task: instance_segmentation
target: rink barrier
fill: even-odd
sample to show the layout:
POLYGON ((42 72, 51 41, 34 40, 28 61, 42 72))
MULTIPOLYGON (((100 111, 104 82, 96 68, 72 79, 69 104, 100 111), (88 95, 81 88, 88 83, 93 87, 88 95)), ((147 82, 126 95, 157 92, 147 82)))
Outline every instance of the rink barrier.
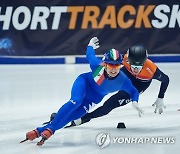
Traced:
MULTIPOLYGON (((85 56, 77 55, 75 56, 47 56, 45 57, 41 56, 37 57, 33 57, 25 56, 27 57, 13 56, 0 56, 0 64, 87 64, 88 62, 85 56)), ((160 63, 167 62, 180 62, 180 54, 178 55, 149 55, 149 57, 148 58, 152 60, 154 62, 160 63)), ((98 56, 98 58, 102 59, 102 56, 98 56)))

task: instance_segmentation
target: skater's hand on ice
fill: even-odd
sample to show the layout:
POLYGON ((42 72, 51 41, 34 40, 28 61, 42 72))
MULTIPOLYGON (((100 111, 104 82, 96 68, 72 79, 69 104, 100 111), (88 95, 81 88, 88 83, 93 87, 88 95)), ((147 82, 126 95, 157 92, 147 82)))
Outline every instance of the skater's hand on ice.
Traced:
POLYGON ((96 49, 100 47, 99 43, 99 39, 97 37, 93 37, 89 42, 88 46, 92 46, 94 50, 95 49, 96 49))
POLYGON ((163 98, 156 98, 158 99, 154 102, 155 103, 151 105, 154 106, 155 106, 155 110, 154 113, 157 113, 158 110, 159 114, 163 113, 163 109, 167 107, 164 105, 163 98))
POLYGON ((144 114, 144 111, 139 107, 138 102, 134 101, 133 100, 132 105, 135 110, 137 110, 139 117, 143 116, 141 115, 144 114))

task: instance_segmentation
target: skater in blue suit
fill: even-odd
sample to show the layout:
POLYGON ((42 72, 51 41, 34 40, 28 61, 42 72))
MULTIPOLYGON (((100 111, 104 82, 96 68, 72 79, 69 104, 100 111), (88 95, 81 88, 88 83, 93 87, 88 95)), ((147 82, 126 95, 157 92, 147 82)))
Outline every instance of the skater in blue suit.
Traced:
POLYGON ((52 122, 48 124, 43 127, 38 127, 34 130, 30 131, 26 133, 26 139, 20 142, 22 143, 27 140, 33 140, 41 136, 42 137, 41 141, 36 144, 41 145, 51 136, 58 130, 64 127, 68 123, 81 117, 86 114, 89 110, 94 104, 98 104, 107 94, 121 90, 125 91, 130 95, 133 105, 138 112, 142 112, 138 105, 139 94, 137 90, 123 72, 120 72, 120 68, 122 63, 122 56, 116 49, 112 49, 105 53, 103 60, 98 59, 95 55, 95 49, 99 48, 99 41, 97 37, 93 37, 90 41, 87 48, 86 55, 90 65, 92 71, 86 73, 80 74, 74 82, 71 92, 71 99, 60 108, 52 122))

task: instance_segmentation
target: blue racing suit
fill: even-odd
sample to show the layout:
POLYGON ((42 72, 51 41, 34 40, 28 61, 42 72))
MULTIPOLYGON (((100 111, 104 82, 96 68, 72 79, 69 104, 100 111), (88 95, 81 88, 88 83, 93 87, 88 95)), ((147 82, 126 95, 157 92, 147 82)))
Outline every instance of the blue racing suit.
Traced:
POLYGON ((92 105, 97 104, 102 100, 104 96, 110 93, 122 90, 126 91, 130 96, 132 100, 133 101, 137 101, 138 103, 139 95, 139 94, 137 90, 132 84, 128 77, 122 72, 120 71, 118 75, 115 78, 111 79, 106 78, 105 73, 105 69, 103 61, 99 59, 95 56, 95 52, 93 48, 91 46, 87 46, 86 56, 88 60, 92 71, 86 73, 80 74, 74 82, 71 92, 71 99, 60 108, 52 122, 48 124, 43 127, 38 127, 37 129, 40 133, 46 129, 51 129, 53 133, 57 130, 64 127, 67 124, 72 121, 82 117, 82 116, 86 114, 91 107, 92 105))

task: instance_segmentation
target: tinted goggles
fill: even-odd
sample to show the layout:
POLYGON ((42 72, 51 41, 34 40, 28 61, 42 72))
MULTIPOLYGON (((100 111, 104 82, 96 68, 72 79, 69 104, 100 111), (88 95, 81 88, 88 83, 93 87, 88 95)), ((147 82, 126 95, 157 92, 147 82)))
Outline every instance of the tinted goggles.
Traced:
POLYGON ((121 64, 110 64, 106 63, 107 68, 110 69, 120 69, 121 68, 121 64))
POLYGON ((131 65, 132 70, 133 69, 136 69, 141 70, 143 66, 138 65, 140 66, 135 65, 131 65))

